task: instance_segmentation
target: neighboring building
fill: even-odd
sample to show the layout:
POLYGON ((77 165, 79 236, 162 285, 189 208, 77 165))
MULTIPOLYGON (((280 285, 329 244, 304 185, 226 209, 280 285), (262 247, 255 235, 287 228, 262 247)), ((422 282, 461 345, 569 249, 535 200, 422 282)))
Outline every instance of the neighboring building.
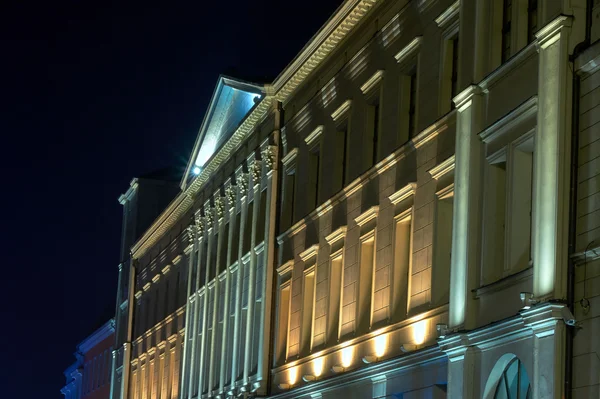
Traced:
POLYGON ((112 354, 115 336, 115 324, 113 319, 111 319, 84 340, 78 345, 75 354, 77 361, 66 370, 64 374, 67 380, 66 386, 60 390, 65 395, 65 399, 108 399, 110 396, 110 380, 112 364, 112 354))
MULTIPOLYGON (((130 249, 160 213, 172 200, 179 190, 178 184, 181 174, 175 170, 167 168, 150 173, 133 179, 127 192, 119 197, 119 201, 123 208, 123 217, 121 239, 121 248, 116 303, 116 326, 115 349, 113 353, 113 365, 111 398, 120 398, 127 381, 128 375, 122 372, 130 369, 123 366, 124 359, 128 359, 131 353, 132 329, 133 314, 132 310, 134 290, 135 273, 130 273, 131 267, 130 249)), ((170 310, 178 305, 174 301, 168 305, 170 310)))
POLYGON ((591 45, 600 29, 592 23, 590 1, 464 0, 347 0, 271 85, 261 85, 220 77, 176 197, 149 226, 124 240, 117 309, 114 398, 153 399, 271 396, 282 398, 444 398, 550 398, 599 396, 597 321, 600 220, 599 115, 600 47, 591 45))

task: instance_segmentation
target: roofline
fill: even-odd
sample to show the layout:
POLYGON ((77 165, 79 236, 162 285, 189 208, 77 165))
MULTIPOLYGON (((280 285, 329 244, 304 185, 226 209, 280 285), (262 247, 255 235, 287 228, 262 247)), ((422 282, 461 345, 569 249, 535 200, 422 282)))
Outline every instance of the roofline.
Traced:
MULTIPOLYGON (((275 80, 273 85, 265 85, 264 89, 266 94, 247 116, 234 133, 221 147, 208 162, 201 173, 188 183, 185 181, 190 171, 193 160, 189 162, 181 184, 182 191, 158 217, 131 248, 132 256, 138 258, 144 255, 176 221, 182 215, 192 207, 195 195, 209 178, 211 172, 217 169, 224 158, 237 148, 246 135, 264 118, 270 108, 271 102, 276 101, 286 102, 289 98, 307 78, 312 76, 312 72, 323 62, 354 29, 375 6, 384 0, 346 0, 334 13, 294 59, 275 80)), ((207 116, 211 112, 206 112, 199 134, 204 127, 207 116)), ((192 153, 196 153, 197 147, 197 142, 192 153)), ((219 84, 225 75, 220 75, 219 84)), ((211 101, 211 107, 214 100, 214 92, 211 101)))
POLYGON ((217 94, 223 86, 229 86, 241 90, 252 92, 256 92, 256 94, 264 94, 266 90, 264 86, 228 76, 226 75, 220 74, 212 94, 211 99, 198 132, 196 136, 196 140, 192 149, 191 155, 180 183, 180 187, 182 191, 186 189, 188 181, 188 177, 196 161, 195 156, 199 150, 204 138, 209 120, 212 115, 217 104, 217 94))
POLYGON ((80 343, 76 346, 79 353, 85 354, 92 348, 111 335, 115 333, 115 322, 114 318, 111 318, 103 325, 91 334, 80 343))

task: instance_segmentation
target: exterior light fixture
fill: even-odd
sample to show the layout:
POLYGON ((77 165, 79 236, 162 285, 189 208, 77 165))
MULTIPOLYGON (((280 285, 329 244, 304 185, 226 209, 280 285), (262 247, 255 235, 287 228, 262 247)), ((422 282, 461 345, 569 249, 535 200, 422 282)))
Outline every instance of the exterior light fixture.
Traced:
POLYGON ((334 365, 331 369, 332 372, 337 373, 341 373, 345 371, 346 369, 347 368, 342 365, 334 365))
POLYGON ((535 299, 534 298, 534 294, 529 292, 521 292, 520 295, 520 299, 523 304, 523 309, 528 309, 533 305, 537 304, 539 302, 535 299))
POLYGON ((308 382, 312 382, 317 380, 317 377, 314 375, 307 374, 302 377, 303 381, 308 382))
POLYGON ((368 364, 373 363, 378 361, 379 359, 377 356, 373 355, 367 355, 363 357, 362 360, 365 364, 368 364))
POLYGON ((290 384, 286 383, 282 383, 278 385, 278 388, 282 390, 288 390, 293 386, 290 384))
POLYGON ((192 170, 192 173, 195 175, 199 175, 201 171, 201 168, 197 166, 194 166, 192 170))
POLYGON ((443 338, 446 336, 448 329, 448 325, 446 324, 440 324, 440 323, 436 325, 436 329, 438 333, 439 338, 443 338))
POLYGON ((411 352, 417 349, 417 345, 413 344, 402 344, 400 348, 402 352, 406 353, 411 352))

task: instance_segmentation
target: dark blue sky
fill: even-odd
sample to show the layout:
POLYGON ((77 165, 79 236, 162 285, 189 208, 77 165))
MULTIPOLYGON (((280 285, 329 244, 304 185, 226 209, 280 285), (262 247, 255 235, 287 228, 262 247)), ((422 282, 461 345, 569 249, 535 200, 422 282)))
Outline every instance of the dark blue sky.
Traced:
POLYGON ((1 287, 0 292, 3 357, 1 398, 62 398, 59 390, 64 384, 62 372, 72 362, 75 345, 114 314, 121 214, 117 199, 133 177, 167 165, 185 165, 219 72, 270 79, 280 72, 343 1, 339 0, 200 1, 151 3, 111 2, 6 0, 0 4, 0 121, 2 188, 1 287))

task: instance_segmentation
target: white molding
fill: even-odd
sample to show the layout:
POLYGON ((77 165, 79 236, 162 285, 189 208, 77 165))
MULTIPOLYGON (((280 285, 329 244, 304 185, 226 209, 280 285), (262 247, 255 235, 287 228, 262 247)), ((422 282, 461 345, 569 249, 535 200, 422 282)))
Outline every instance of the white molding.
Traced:
POLYGON ((337 242, 341 240, 346 239, 345 238, 347 231, 347 226, 342 226, 337 229, 333 231, 328 235, 324 238, 330 246, 332 246, 337 242))
POLYGON ((413 182, 411 182, 394 193, 388 197, 392 204, 396 205, 414 195, 416 190, 417 184, 413 182))
POLYGON ((294 264, 294 260, 293 259, 284 263, 280 266, 277 268, 277 272, 280 277, 282 277, 286 274, 291 272, 293 269, 294 264))
POLYGON ((355 218, 355 222, 360 226, 363 226, 370 221, 376 219, 378 215, 379 210, 379 206, 372 206, 372 207, 368 209, 360 215, 359 216, 355 218))
POLYGON ((455 167, 455 155, 452 156, 443 161, 439 164, 428 170, 428 172, 434 180, 438 180, 449 173, 453 172, 455 167))
POLYGON ((418 50, 420 46, 423 39, 422 36, 416 36, 411 42, 398 52, 395 56, 396 62, 400 64, 407 60, 412 54, 418 50))
POLYGON ((307 248, 302 252, 299 255, 299 256, 303 262, 306 262, 313 258, 317 256, 319 248, 319 244, 315 244, 307 248))
POLYGON ((537 117, 538 101, 537 96, 533 96, 506 115, 481 132, 479 136, 484 143, 488 144, 493 142, 510 132, 517 126, 523 123, 529 119, 537 117))
POLYGON ((363 94, 366 94, 379 87, 380 84, 384 76, 385 71, 383 70, 378 70, 364 83, 363 84, 360 88, 363 94))
POLYGON ((443 28, 450 23, 456 18, 458 17, 460 9, 460 0, 457 0, 452 4, 443 12, 435 19, 436 24, 441 28, 443 28))
POLYGON ((352 104, 352 100, 348 99, 341 104, 331 115, 332 118, 335 122, 343 116, 348 113, 348 112, 351 108, 352 104))
POLYGON ((304 139, 305 143, 309 146, 313 145, 318 139, 321 135, 324 129, 324 125, 319 125, 304 139))

